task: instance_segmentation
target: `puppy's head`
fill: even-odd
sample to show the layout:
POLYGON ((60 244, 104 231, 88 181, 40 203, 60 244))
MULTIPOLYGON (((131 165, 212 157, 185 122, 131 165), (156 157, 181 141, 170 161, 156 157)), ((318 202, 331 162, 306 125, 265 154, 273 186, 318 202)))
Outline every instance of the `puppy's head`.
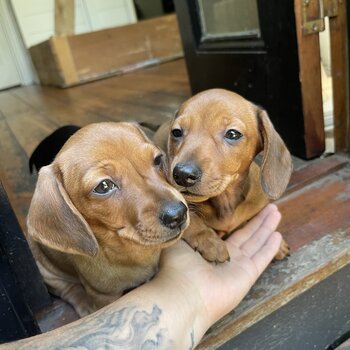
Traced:
POLYGON ((273 127, 266 112, 235 93, 220 89, 211 89, 195 95, 184 103, 179 110, 172 123, 168 140, 169 169, 171 182, 187 195, 190 201, 202 201, 220 194, 234 181, 238 181, 246 176, 253 160, 258 153, 263 151, 263 160, 261 168, 261 184, 263 189, 270 198, 274 199, 279 197, 283 192, 288 184, 292 168, 291 157, 281 138, 273 127))
POLYGON ((149 141, 145 135, 134 123, 100 123, 86 126, 73 135, 64 146, 51 165, 44 167, 40 170, 37 184, 29 210, 28 221, 28 232, 34 240, 59 251, 94 256, 100 245, 112 250, 122 238, 142 245, 165 247, 179 238, 188 224, 187 207, 183 197, 166 182, 162 152, 149 141))

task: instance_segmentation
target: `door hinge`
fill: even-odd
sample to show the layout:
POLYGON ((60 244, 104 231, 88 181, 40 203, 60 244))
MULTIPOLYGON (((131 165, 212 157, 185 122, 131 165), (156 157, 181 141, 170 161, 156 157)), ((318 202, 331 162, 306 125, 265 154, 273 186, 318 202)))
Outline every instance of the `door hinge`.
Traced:
POLYGON ((325 30, 325 17, 334 17, 338 15, 338 3, 345 0, 302 0, 302 31, 304 35, 308 35, 317 33, 321 32, 325 30))

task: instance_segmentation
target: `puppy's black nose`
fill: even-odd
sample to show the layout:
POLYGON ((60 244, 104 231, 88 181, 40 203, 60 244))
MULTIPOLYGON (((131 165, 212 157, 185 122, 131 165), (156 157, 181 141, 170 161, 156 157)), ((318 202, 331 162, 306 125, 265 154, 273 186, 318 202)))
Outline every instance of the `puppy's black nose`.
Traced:
POLYGON ((186 187, 190 187, 194 185, 201 179, 202 173, 201 169, 194 163, 190 162, 186 163, 180 163, 175 166, 173 170, 173 177, 175 181, 178 185, 186 187))
POLYGON ((187 216, 187 207, 181 202, 168 202, 162 206, 160 213, 160 219, 162 224, 167 227, 171 229, 175 229, 180 227, 186 220, 187 216))

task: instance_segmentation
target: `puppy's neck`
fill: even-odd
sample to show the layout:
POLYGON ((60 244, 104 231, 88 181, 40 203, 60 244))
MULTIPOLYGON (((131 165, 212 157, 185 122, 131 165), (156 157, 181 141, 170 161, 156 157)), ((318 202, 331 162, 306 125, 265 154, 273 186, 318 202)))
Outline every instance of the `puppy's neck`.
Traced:
POLYGON ((245 198, 248 174, 249 170, 248 170, 230 183, 226 188, 224 192, 217 196, 209 199, 210 205, 214 208, 216 217, 218 219, 223 219, 229 216, 231 217, 235 209, 239 204, 245 200, 245 198))
MULTIPOLYGON (((147 266, 157 266, 159 260, 161 248, 158 246, 145 246, 132 241, 129 239, 118 236, 118 234, 113 231, 107 230, 102 233, 105 235, 99 234, 97 237, 101 252, 100 252, 104 257, 106 263, 116 266, 138 266, 142 267, 147 266)), ((96 227, 94 231, 95 233, 98 229, 96 227)))

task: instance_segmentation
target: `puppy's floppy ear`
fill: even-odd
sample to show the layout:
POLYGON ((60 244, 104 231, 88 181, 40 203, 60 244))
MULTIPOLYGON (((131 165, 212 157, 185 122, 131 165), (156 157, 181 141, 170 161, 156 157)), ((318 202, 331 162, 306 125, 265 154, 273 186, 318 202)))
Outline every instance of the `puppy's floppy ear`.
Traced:
POLYGON ((96 255, 98 250, 98 244, 88 224, 72 203, 63 186, 58 169, 53 165, 49 165, 40 169, 36 188, 30 206, 27 221, 28 233, 34 240, 54 249, 68 253, 92 256, 96 255))
POLYGON ((174 120, 178 117, 179 113, 179 109, 178 109, 174 112, 174 116, 170 119, 165 122, 161 125, 160 126, 156 132, 153 137, 153 141, 155 145, 162 149, 162 150, 168 154, 168 153, 170 149, 170 133, 172 124, 174 120))
POLYGON ((277 199, 283 194, 289 182, 293 167, 291 156, 286 146, 281 138, 274 128, 265 110, 258 109, 258 122, 263 144, 263 157, 260 176, 262 188, 269 197, 271 199, 277 199))

